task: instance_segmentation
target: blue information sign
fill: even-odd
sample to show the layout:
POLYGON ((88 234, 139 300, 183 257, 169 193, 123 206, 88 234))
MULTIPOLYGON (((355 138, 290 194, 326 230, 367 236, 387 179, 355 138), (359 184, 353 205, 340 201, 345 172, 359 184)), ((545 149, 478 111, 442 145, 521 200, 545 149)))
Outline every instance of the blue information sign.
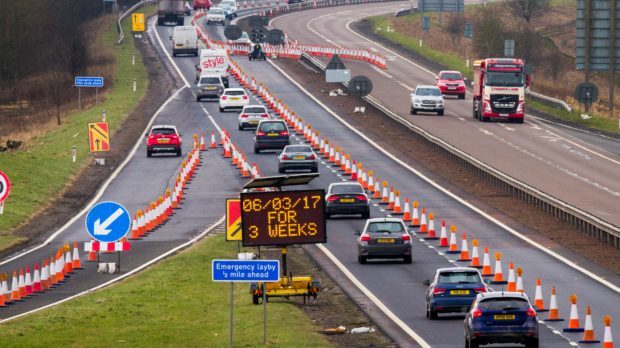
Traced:
POLYGON ((75 77, 74 79, 74 83, 75 87, 103 87, 104 85, 104 78, 102 77, 75 77))
POLYGON ((131 224, 131 218, 126 208, 115 202, 108 201, 96 204, 88 213, 85 222, 87 231, 91 237, 101 242, 116 242, 125 236, 129 231, 131 224))
POLYGON ((279 280, 280 264, 278 260, 227 260, 217 259, 212 261, 212 279, 216 282, 275 282, 279 280))

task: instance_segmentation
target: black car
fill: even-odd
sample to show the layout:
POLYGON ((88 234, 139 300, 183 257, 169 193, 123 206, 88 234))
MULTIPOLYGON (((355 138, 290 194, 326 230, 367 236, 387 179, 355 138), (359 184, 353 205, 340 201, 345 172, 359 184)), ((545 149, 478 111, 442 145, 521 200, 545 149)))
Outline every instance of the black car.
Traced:
POLYGON ((330 218, 332 215, 341 214, 361 214, 362 218, 366 219, 370 217, 370 205, 369 200, 360 183, 340 182, 342 183, 334 183, 330 184, 326 196, 326 218, 330 218))
POLYGON ((443 313, 468 312, 477 294, 487 292, 487 287, 479 272, 476 268, 462 267, 451 267, 449 268, 441 268, 437 270, 433 280, 424 282, 427 286, 426 295, 427 317, 432 320, 436 319, 438 313, 443 313))
POLYGON ((290 137, 287 125, 283 120, 263 120, 258 124, 254 139, 254 153, 259 153, 260 151, 269 149, 276 150, 281 150, 285 147, 290 144, 290 137))

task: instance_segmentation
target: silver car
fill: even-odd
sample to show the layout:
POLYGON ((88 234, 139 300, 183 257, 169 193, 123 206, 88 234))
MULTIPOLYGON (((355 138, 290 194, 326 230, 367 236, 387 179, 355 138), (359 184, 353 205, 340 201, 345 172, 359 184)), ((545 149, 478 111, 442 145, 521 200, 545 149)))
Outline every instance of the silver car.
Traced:
POLYGON ((202 75, 197 83, 196 92, 196 98, 199 103, 203 98, 216 98, 218 101, 224 90, 224 85, 220 76, 218 75, 202 75))
POLYGON ((440 116, 444 116, 444 99, 440 89, 438 87, 430 85, 421 85, 416 87, 415 91, 411 95, 411 106, 410 113, 415 116, 419 111, 428 112, 436 112, 440 116))
POLYGON ((239 115, 238 122, 238 129, 243 130, 250 127, 255 128, 261 120, 265 120, 270 119, 269 113, 265 106, 261 105, 245 105, 239 115))
POLYGON ((358 263, 365 264, 368 259, 375 258, 383 259, 402 258, 404 263, 412 263, 412 246, 411 237, 402 219, 393 218, 373 218, 367 220, 364 230, 360 233, 357 241, 358 255, 358 263))
POLYGON ((314 152, 311 146, 307 145, 287 145, 278 157, 278 169, 279 173, 284 173, 288 170, 309 170, 313 173, 318 173, 318 157, 314 152))

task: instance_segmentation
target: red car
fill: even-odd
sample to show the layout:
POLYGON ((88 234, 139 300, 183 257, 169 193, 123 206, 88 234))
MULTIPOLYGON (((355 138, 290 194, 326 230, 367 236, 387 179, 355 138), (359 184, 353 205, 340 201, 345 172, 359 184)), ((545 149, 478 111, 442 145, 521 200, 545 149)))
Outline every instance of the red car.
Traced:
POLYGON ((438 76, 436 80, 436 85, 444 95, 457 95, 459 99, 465 99, 466 88, 465 87, 464 79, 461 73, 457 71, 441 71, 438 76))
POLYGON ((175 126, 171 125, 154 125, 147 137, 147 157, 151 157, 153 153, 157 152, 160 153, 162 152, 175 153, 177 157, 182 155, 182 140, 175 126))
POLYGON ((193 8, 194 10, 203 9, 208 10, 211 8, 212 4, 210 0, 194 0, 193 4, 193 8))

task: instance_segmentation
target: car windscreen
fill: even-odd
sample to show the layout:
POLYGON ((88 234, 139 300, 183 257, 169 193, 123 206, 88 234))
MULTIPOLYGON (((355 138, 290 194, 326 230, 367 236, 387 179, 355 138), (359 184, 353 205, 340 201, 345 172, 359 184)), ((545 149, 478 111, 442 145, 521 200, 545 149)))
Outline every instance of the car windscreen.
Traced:
POLYGON ((248 107, 243 109, 243 113, 256 114, 260 114, 267 113, 265 108, 261 107, 248 107))
POLYGON ((462 80, 462 78, 461 74, 457 73, 445 73, 441 74, 440 78, 446 80, 462 80))
POLYGON ((220 6, 225 5, 229 6, 231 7, 236 5, 236 2, 234 1, 227 0, 223 0, 220 4, 220 6))
POLYGON ((529 306, 527 300, 520 298, 506 298, 490 298, 482 300, 478 303, 478 308, 488 311, 495 311, 518 310, 526 310, 529 306))
POLYGON ((368 227, 367 232, 403 232, 404 230, 403 225, 399 222, 371 222, 368 227))
POLYGON ((489 86, 519 87, 524 85, 524 80, 522 72, 487 72, 485 76, 486 76, 486 80, 485 84, 489 86))
POLYGON ((211 8, 208 12, 208 14, 216 14, 220 15, 223 14, 223 10, 220 8, 211 8))
POLYGON ((176 133, 174 129, 168 128, 156 128, 152 130, 151 134, 162 135, 171 135, 176 133))
POLYGON ((292 146, 286 146, 284 150, 285 153, 308 153, 312 152, 312 150, 310 146, 300 145, 294 145, 292 146))
POLYGON ((415 93, 418 96, 441 96, 441 93, 439 89, 431 88, 418 88, 415 93))
POLYGON ((210 85, 216 84, 220 84, 220 82, 219 78, 215 77, 204 77, 200 79, 200 84, 212 84, 210 85))
POLYGON ((263 122, 265 123, 261 123, 260 128, 261 131, 268 132, 281 132, 286 130, 286 126, 281 122, 263 122))
POLYGON ((364 191, 361 185, 333 185, 330 190, 331 195, 332 194, 355 194, 364 193, 364 191))
POLYGON ((477 272, 441 272, 438 277, 438 283, 445 284, 457 284, 476 283, 480 283, 481 280, 477 272))
POLYGON ((221 3, 220 3, 219 7, 225 10, 231 10, 231 6, 229 4, 221 3))
POLYGON ((223 94, 231 96, 240 96, 245 94, 244 91, 240 90, 228 90, 223 94))

